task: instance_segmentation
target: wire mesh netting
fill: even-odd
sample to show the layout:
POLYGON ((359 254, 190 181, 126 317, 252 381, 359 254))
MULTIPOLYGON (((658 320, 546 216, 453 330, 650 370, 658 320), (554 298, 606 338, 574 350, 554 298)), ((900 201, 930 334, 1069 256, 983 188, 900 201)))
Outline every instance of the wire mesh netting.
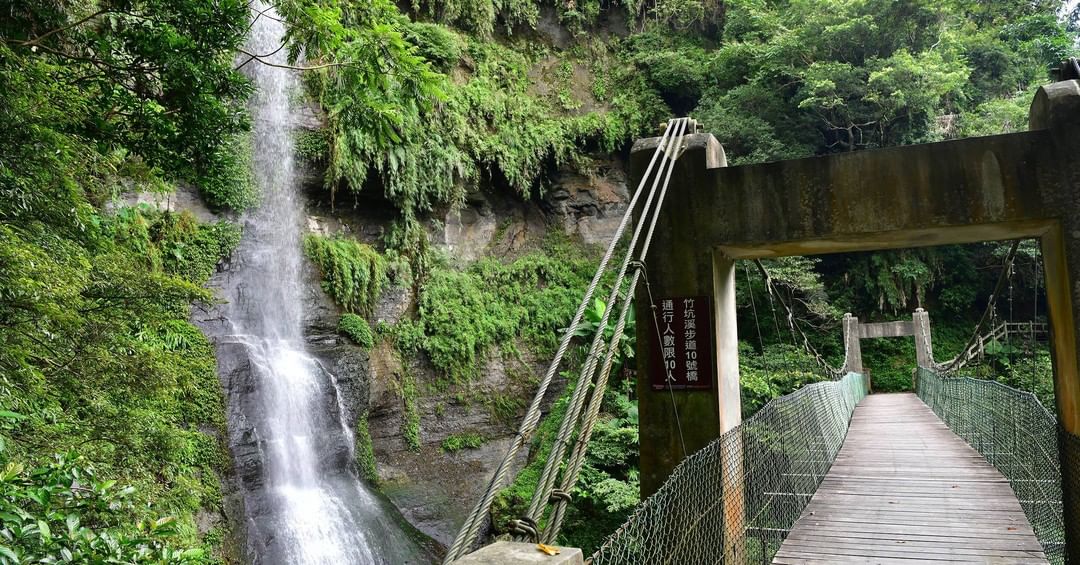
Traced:
POLYGON ((840 380, 812 384, 768 403, 759 412, 682 462, 661 489, 645 501, 623 526, 589 559, 593 565, 620 564, 703 564, 769 562, 828 471, 844 441, 853 410, 866 393, 867 381, 863 375, 850 373, 840 380))
POLYGON ((1066 563, 1058 427, 1057 418, 1043 406, 1033 394, 1015 389, 994 381, 960 377, 943 377, 926 369, 919 369, 916 384, 916 393, 942 420, 954 432, 980 453, 1007 478, 1051 563, 1066 563))

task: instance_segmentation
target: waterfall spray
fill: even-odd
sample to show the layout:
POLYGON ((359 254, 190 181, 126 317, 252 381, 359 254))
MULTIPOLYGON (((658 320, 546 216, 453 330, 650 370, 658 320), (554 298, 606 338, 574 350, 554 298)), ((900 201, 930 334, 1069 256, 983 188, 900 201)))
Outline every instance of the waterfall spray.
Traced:
MULTIPOLYGON (((295 176, 291 102, 302 94, 297 71, 252 62, 243 67, 257 88, 252 99, 254 172, 262 197, 261 206, 243 216, 244 237, 221 287, 228 304, 221 309, 228 328, 218 335, 219 360, 224 380, 230 381, 229 408, 230 444, 236 457, 244 510, 248 555, 256 564, 392 564, 421 562, 422 554, 385 502, 364 488, 355 471, 353 437, 336 379, 307 349, 304 337, 304 260, 301 247, 304 211, 295 176)), ((258 0, 252 6, 254 20, 247 48, 269 63, 286 64, 285 50, 280 48, 286 29, 271 7, 258 0)))

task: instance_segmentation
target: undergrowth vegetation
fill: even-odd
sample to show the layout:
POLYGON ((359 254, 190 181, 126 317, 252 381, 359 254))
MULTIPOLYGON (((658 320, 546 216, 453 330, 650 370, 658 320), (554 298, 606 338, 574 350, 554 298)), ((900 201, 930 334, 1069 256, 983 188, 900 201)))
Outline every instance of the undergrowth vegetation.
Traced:
POLYGON ((358 315, 350 313, 344 313, 340 319, 338 329, 356 344, 366 349, 371 349, 374 345, 374 335, 367 321, 362 317, 358 315))
POLYGON ((595 265, 585 252, 561 237, 553 236, 539 249, 509 262, 487 257, 461 270, 445 266, 433 270, 419 288, 417 316, 415 320, 404 320, 384 330, 389 333, 398 349, 405 355, 426 354, 442 377, 453 383, 464 383, 476 378, 485 355, 497 347, 511 353, 522 344, 541 356, 551 353, 557 344, 560 330, 572 316, 595 265))
POLYGON ((233 70, 233 52, 243 39, 249 9, 244 1, 224 0, 208 11, 200 1, 150 0, 122 3, 13 3, 0 21, 0 180, 0 414, 4 414, 0 506, 2 559, 19 562, 181 562, 208 559, 221 553, 222 528, 198 531, 195 514, 221 515, 220 475, 230 460, 219 438, 224 437, 224 408, 211 344, 189 320, 192 305, 216 301, 202 286, 238 242, 239 228, 225 223, 199 224, 192 216, 124 205, 115 198, 126 191, 166 192, 182 181, 196 186, 211 206, 238 209, 254 201, 245 145, 247 82, 233 70))
POLYGON ((304 240, 304 247, 308 257, 319 266, 323 278, 322 287, 329 294, 348 312, 370 314, 388 280, 386 261, 373 247, 343 236, 331 238, 309 233, 304 240))

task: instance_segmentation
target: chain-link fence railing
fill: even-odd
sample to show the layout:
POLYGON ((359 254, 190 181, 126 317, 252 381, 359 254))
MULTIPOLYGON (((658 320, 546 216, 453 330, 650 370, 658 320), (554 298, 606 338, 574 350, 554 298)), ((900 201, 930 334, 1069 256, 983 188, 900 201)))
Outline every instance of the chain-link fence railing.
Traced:
POLYGON ((623 526, 590 558, 591 565, 769 563, 831 466, 844 441, 853 410, 866 393, 868 383, 863 375, 850 373, 840 380, 812 384, 768 403, 759 412, 682 462, 659 491, 645 501, 623 526))
POLYGON ((954 432, 981 454, 1008 479, 1050 562, 1054 564, 1066 563, 1059 449, 1058 423, 1056 417, 1041 404, 1033 394, 1015 389, 994 381, 960 377, 943 377, 926 369, 919 369, 916 382, 916 393, 942 420, 954 432))

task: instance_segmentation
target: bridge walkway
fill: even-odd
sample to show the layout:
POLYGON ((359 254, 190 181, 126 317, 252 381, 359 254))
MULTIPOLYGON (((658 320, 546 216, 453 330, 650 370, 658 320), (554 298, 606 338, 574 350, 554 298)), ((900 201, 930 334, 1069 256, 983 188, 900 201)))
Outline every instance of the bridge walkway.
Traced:
POLYGON ((855 563, 902 564, 943 563, 1046 564, 1047 560, 1027 518, 1005 477, 951 430, 914 394, 873 394, 856 406, 846 440, 832 467, 782 545, 773 562, 780 565, 855 563))

